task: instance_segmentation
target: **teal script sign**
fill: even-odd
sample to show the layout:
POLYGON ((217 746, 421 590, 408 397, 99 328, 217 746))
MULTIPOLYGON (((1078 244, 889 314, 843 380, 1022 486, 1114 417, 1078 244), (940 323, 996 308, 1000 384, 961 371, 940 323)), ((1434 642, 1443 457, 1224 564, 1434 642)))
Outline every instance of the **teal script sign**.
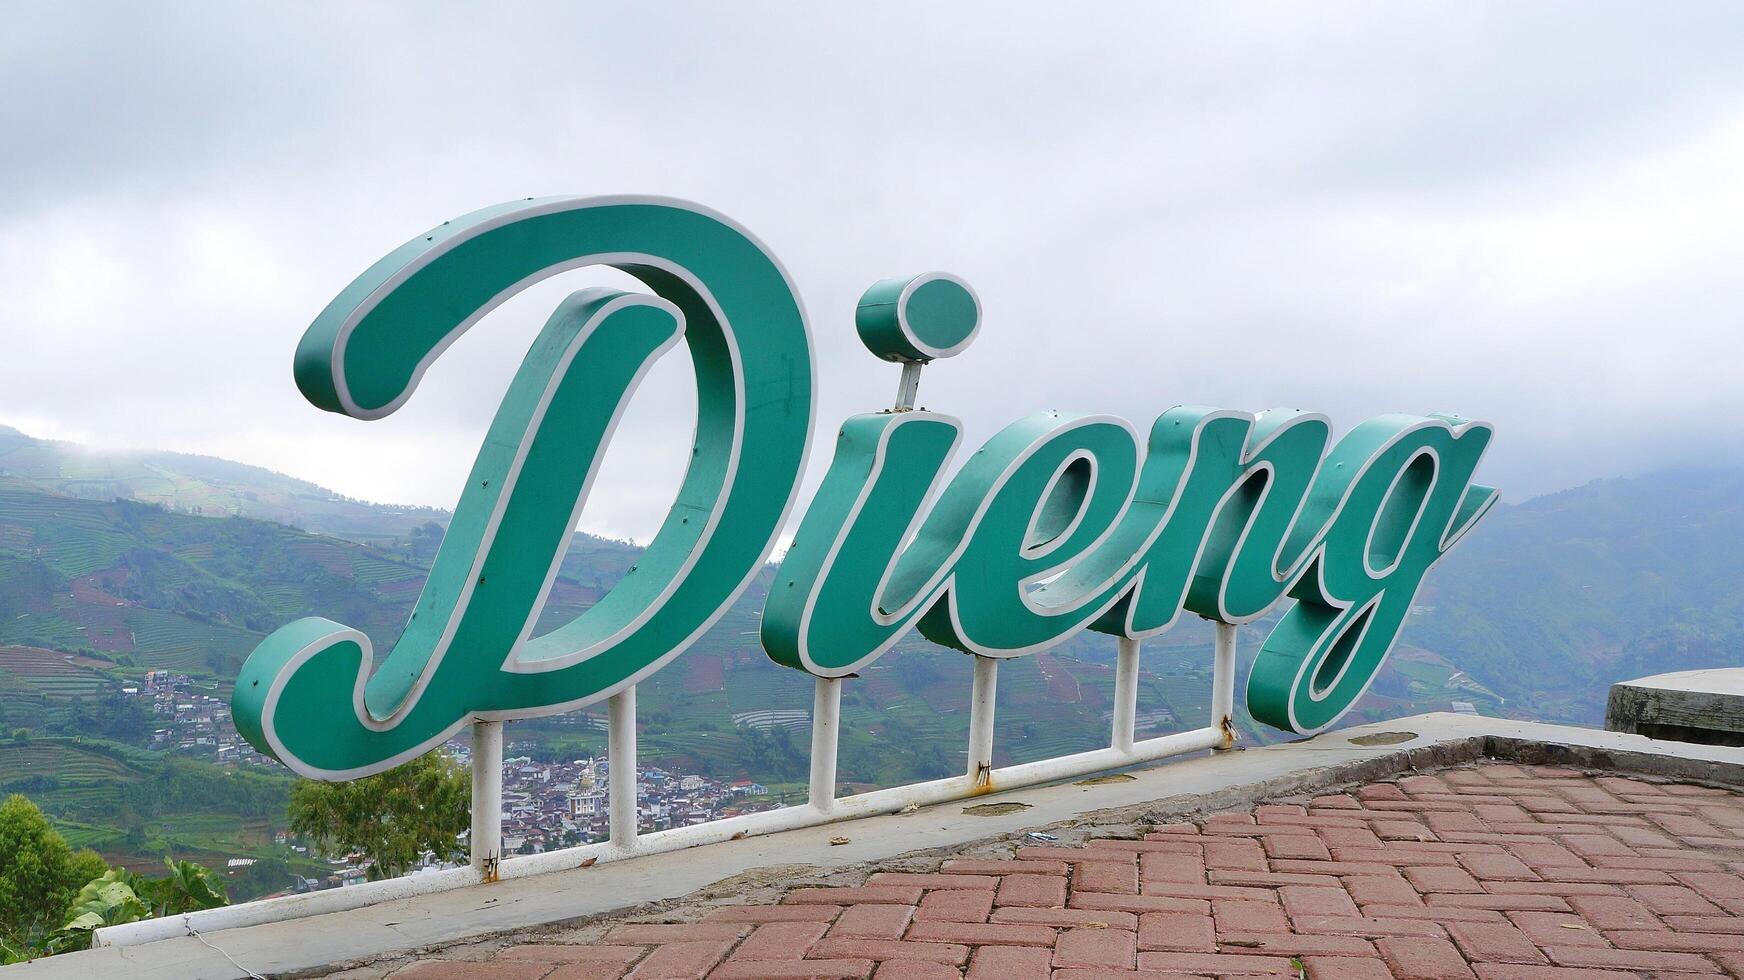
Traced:
MULTIPOLYGON (((487 311, 536 281, 584 265, 612 266, 642 281, 649 293, 586 288, 565 299, 537 337, 493 419, 419 601, 403 634, 377 668, 368 638, 327 618, 303 618, 270 634, 247 660, 234 691, 234 720, 251 743, 307 777, 344 780, 381 771, 427 751, 469 722, 558 713, 602 700, 654 672, 696 640, 734 601, 767 559, 795 499, 810 436, 815 380, 806 319, 793 285, 773 255, 744 229, 703 207, 668 199, 621 198, 524 199, 457 218, 389 253, 338 295, 309 328, 295 354, 296 384, 315 406, 369 421, 391 414, 410 398, 427 366, 487 311), (652 363, 682 342, 695 365, 698 411, 692 459, 668 516, 636 566, 596 605, 554 631, 533 632, 618 417, 652 363)), ((1034 653, 1085 629, 1142 639, 1165 631, 1184 613, 1242 624, 1289 603, 1259 652, 1246 689, 1251 714, 1281 729, 1308 734, 1333 724, 1367 688, 1397 636, 1426 573, 1495 502, 1495 490, 1471 482, 1492 433, 1488 425, 1445 416, 1380 416, 1333 441, 1326 417, 1297 411, 1242 412, 1178 405, 1142 432, 1120 417, 1049 412, 1014 421, 948 473, 964 435, 959 419, 926 410, 854 415, 841 425, 831 465, 781 565, 764 613, 761 643, 776 662, 820 676, 845 676, 871 663, 911 630, 964 652, 1001 659, 1034 653)), ((936 274, 874 284, 855 311, 859 335, 878 357, 918 364, 962 352, 980 327, 979 299, 960 279, 936 274)))

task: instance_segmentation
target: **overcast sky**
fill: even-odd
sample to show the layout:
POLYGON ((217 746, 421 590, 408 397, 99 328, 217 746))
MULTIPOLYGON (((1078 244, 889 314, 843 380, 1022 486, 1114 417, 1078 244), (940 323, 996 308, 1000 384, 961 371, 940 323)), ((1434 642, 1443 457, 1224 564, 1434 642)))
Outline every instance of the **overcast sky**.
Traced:
MULTIPOLYGON (((1744 461, 1744 5, 1710 4, 969 5, 665 3, 610 13, 540 5, 6 4, 0 61, 0 420, 41 436, 216 454, 281 470, 366 499, 451 506, 496 402, 538 325, 567 290, 606 279, 578 272, 541 285, 494 313, 439 361, 409 404, 389 420, 366 424, 313 409, 291 384, 290 357, 303 328, 337 291, 382 254, 439 221, 513 197, 644 192, 691 198, 738 218, 785 260, 811 316, 822 389, 810 481, 822 474, 837 421, 890 403, 897 372, 861 349, 850 326, 854 300, 875 279, 937 268, 963 275, 982 295, 985 327, 971 351, 925 371, 921 403, 964 417, 976 442, 1018 416, 1044 408, 1121 413, 1141 425, 1175 403, 1320 409, 1345 428, 1375 413, 1449 411, 1496 422, 1499 435, 1482 475, 1515 501, 1596 478, 1703 460, 1744 461)), ((582 527, 641 540, 656 526, 679 479, 694 404, 682 355, 665 360, 631 409, 582 527)))

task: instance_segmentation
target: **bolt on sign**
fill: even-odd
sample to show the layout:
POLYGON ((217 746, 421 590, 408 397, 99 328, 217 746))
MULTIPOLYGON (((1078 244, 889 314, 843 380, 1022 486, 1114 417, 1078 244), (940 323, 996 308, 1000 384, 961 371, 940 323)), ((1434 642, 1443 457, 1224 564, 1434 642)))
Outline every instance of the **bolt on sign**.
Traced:
MULTIPOLYGON (((411 397, 428 366, 484 314, 536 281, 581 266, 611 266, 642 281, 648 293, 586 288, 563 300, 537 337, 498 407, 409 625, 379 666, 363 633, 325 618, 303 618, 270 634, 246 661, 234 693, 234 720, 251 743, 305 776, 339 781, 382 771, 429 750, 470 722, 554 714, 601 701, 657 671, 704 634, 764 565, 795 501, 811 433, 816 380, 807 320, 792 282, 771 251, 734 222, 694 204, 655 197, 521 199, 447 222, 391 252, 339 293, 306 332, 295 354, 295 382, 316 407, 369 421, 390 415, 411 397), (696 373, 697 415, 692 458, 667 518, 635 566, 592 608, 542 636, 533 632, 616 423, 649 367, 683 342, 696 373)), ((951 471, 964 431, 954 416, 904 406, 843 421, 828 470, 782 562, 765 607, 760 642, 778 664, 835 678, 867 667, 910 631, 978 657, 1031 655, 1086 629, 1139 640, 1166 631, 1185 613, 1239 625, 1288 605, 1258 653, 1246 689, 1252 716, 1287 732, 1312 733, 1335 723, 1367 688, 1387 655, 1427 573, 1496 501, 1496 490, 1471 482, 1493 428, 1449 415, 1375 417, 1333 442, 1327 417, 1297 410, 1246 412, 1185 405, 1166 409, 1145 431, 1116 416, 1046 411, 1011 422, 951 471)), ((980 300, 959 278, 934 274, 877 282, 860 300, 855 325, 870 351, 909 370, 965 351, 979 330, 980 300)))

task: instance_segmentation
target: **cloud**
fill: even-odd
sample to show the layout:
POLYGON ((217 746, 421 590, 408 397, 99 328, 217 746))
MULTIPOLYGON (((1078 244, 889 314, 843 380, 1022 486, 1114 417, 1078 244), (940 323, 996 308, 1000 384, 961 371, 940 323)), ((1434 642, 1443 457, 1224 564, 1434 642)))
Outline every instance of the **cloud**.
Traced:
MULTIPOLYGON (((498 397, 543 317, 566 291, 610 275, 574 273, 517 297, 454 347, 401 414, 369 425, 318 412, 300 401, 287 370, 300 331, 336 291, 386 251, 436 222, 502 200, 534 194, 652 192, 696 198, 745 222, 788 263, 813 319, 821 378, 814 483, 840 418, 888 404, 896 372, 859 349, 849 321, 857 293, 877 278, 939 267, 965 276, 983 296, 987 325, 972 351, 924 373, 921 402, 966 418, 973 439, 1038 408, 1111 411, 1142 421, 1179 402, 1323 409, 1345 426, 1382 411, 1454 411, 1495 421, 1500 433, 1485 475, 1514 499, 1594 478, 1744 451, 1735 405, 1744 213, 1744 69, 1734 50, 1744 11, 1732 5, 1347 5, 1190 7, 664 5, 606 12, 562 5, 213 7, 40 6, 17 8, 0 43, 0 187, 0 418, 51 436, 215 453, 285 470, 364 498, 451 505, 498 397)), ((583 527, 644 539, 656 525, 680 471, 692 404, 682 357, 662 366, 628 416, 583 527)))

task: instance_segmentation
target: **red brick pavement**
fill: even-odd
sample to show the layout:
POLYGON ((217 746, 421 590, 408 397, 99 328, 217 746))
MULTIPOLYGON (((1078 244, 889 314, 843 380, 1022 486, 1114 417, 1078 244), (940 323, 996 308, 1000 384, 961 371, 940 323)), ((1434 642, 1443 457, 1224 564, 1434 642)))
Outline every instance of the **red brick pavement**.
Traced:
POLYGON ((1538 767, 1484 765, 1366 785, 1352 793, 1282 802, 1156 828, 1142 839, 1094 839, 1082 847, 1015 846, 1009 860, 945 860, 937 873, 875 872, 860 887, 795 887, 776 905, 719 907, 690 924, 620 924, 593 945, 511 944, 484 961, 424 960, 392 972, 393 980, 617 980, 621 978, 835 978, 993 980, 1174 980, 1191 977, 1301 977, 1346 980, 1618 980, 1625 977, 1744 977, 1744 797, 1724 790, 1538 767))

